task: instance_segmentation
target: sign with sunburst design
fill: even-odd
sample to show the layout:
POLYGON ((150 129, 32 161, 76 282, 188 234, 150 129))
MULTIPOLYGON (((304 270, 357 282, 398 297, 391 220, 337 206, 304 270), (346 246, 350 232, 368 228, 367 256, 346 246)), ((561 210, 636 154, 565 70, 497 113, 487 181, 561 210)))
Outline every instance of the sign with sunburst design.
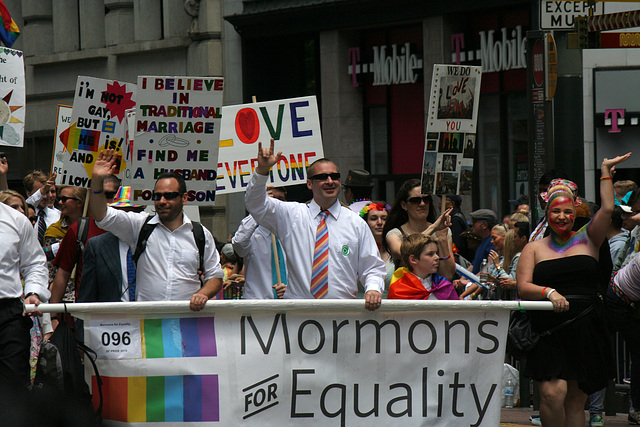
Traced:
POLYGON ((23 146, 25 111, 25 77, 23 55, 22 51, 1 47, 0 50, 0 145, 19 147, 23 146))

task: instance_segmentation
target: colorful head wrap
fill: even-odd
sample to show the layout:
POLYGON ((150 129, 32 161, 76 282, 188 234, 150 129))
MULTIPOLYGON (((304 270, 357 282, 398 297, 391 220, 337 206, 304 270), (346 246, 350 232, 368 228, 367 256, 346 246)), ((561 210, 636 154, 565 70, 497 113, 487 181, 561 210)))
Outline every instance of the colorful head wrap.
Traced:
POLYGON ((364 219, 370 210, 383 211, 389 211, 390 209, 389 205, 383 205, 383 204, 379 202, 374 202, 376 203, 371 203, 363 207, 359 214, 364 219))
POLYGON ((555 179, 550 182, 547 192, 542 192, 540 195, 544 201, 548 203, 550 199, 554 194, 562 192, 566 193, 566 191, 562 189, 558 189, 550 193, 549 190, 556 186, 564 186, 570 189, 573 197, 575 206, 582 204, 582 202, 577 193, 578 189, 577 185, 573 182, 569 180, 563 179, 555 179))

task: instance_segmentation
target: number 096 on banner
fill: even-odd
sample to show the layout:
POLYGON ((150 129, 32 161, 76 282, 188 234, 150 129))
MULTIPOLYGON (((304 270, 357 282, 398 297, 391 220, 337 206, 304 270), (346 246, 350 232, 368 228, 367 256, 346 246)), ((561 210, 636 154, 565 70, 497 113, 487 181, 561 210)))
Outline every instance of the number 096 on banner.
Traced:
POLYGON ((133 359, 142 357, 140 325, 140 320, 134 319, 120 321, 116 320, 111 321, 99 320, 89 321, 85 328, 85 334, 89 336, 89 342, 94 343, 92 347, 96 352, 99 359, 133 359))

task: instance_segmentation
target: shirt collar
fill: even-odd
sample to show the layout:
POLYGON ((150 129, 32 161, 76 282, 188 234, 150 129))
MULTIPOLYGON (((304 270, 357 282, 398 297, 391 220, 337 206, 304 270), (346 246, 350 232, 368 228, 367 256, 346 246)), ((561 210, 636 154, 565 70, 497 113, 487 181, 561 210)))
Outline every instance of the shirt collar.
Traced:
MULTIPOLYGON (((315 218, 320 213, 322 209, 314 200, 310 200, 312 201, 308 204, 312 217, 315 218)), ((341 206, 339 201, 337 200, 330 208, 326 208, 333 217, 337 219, 339 215, 341 206)))

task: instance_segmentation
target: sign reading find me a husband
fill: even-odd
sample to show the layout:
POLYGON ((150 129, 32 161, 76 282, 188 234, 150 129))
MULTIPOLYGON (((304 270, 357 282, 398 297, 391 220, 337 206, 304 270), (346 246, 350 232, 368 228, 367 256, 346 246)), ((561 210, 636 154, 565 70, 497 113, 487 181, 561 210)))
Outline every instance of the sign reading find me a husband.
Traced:
MULTIPOLYGON (((361 301, 284 301, 280 304, 263 301, 216 301, 208 303, 202 313, 189 312, 188 303, 141 303, 73 304, 86 312, 75 314, 85 320, 85 340, 99 354, 98 366, 103 382, 104 403, 102 413, 107 425, 126 423, 146 423, 150 425, 173 422, 197 425, 299 425, 306 422, 322 425, 356 426, 367 425, 496 426, 499 422, 502 393, 501 383, 509 310, 492 308, 485 302, 464 302, 464 308, 448 301, 388 301, 376 312, 366 312, 361 301), (107 314, 101 307, 114 307, 119 313, 107 314)), ((95 397, 97 382, 88 362, 86 372, 95 397)))

